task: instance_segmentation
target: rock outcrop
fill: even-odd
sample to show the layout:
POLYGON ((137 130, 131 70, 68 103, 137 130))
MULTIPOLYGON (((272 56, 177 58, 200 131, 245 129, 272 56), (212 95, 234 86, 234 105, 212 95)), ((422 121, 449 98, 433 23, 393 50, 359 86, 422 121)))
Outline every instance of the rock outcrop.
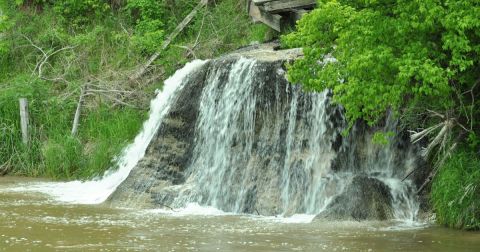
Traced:
MULTIPOLYGON (((285 63, 301 56, 301 50, 274 51, 275 44, 252 46, 211 61, 199 70, 191 74, 177 96, 150 145, 145 156, 132 171, 130 175, 110 198, 110 204, 131 205, 149 207, 182 207, 191 202, 216 207, 225 211, 266 215, 289 215, 297 213, 320 214, 318 218, 367 220, 399 218, 398 211, 417 213, 418 204, 412 194, 414 185, 411 180, 401 181, 406 174, 421 165, 421 159, 417 156, 416 147, 406 141, 400 142, 401 134, 397 134, 387 146, 378 146, 371 142, 372 129, 358 124, 348 136, 342 135, 342 131, 347 127, 342 108, 330 102, 332 92, 312 93, 302 91, 300 86, 289 84, 285 77, 285 63), (392 181, 403 186, 391 187, 386 181, 392 181)), ((388 119, 383 131, 397 131, 397 126, 388 119)))

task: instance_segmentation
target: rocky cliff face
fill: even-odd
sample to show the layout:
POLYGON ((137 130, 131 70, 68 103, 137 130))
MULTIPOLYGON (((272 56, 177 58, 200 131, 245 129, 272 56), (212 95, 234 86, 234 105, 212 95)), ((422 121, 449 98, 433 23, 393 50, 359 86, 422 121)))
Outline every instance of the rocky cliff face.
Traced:
MULTIPOLYGON (((291 85, 285 78, 284 63, 302 54, 300 50, 274 51, 266 45, 241 50, 225 57, 211 61, 201 69, 190 74, 185 87, 178 94, 156 135, 148 147, 146 155, 132 171, 130 175, 111 197, 110 204, 142 205, 146 207, 181 207, 193 202, 213 206, 226 211, 267 215, 288 215, 296 213, 319 214, 324 218, 347 219, 368 219, 415 218, 418 205, 414 191, 417 181, 409 179, 401 181, 407 173, 423 164, 416 154, 416 147, 409 144, 405 137, 397 133, 385 147, 371 143, 372 130, 359 123, 347 137, 341 134, 346 125, 341 106, 331 105, 329 92, 317 93, 303 92, 299 86, 291 85)), ((380 130, 397 132, 397 126, 389 118, 380 130)))

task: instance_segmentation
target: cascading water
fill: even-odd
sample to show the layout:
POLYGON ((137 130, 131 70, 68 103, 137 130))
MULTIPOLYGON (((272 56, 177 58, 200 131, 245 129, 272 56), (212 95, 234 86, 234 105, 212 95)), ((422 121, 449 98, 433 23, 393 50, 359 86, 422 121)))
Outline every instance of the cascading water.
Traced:
MULTIPOLYGON (((413 220, 418 210, 418 203, 414 195, 415 187, 410 179, 400 181, 404 176, 418 165, 414 147, 410 144, 398 145, 399 137, 395 137, 385 147, 372 144, 372 130, 357 124, 348 136, 340 134, 348 126, 342 114, 342 108, 330 102, 331 95, 328 90, 321 93, 305 92, 299 86, 288 84, 283 67, 284 59, 248 59, 235 55, 211 61, 207 64, 201 61, 190 63, 167 81, 164 90, 152 103, 150 118, 144 125, 144 129, 131 146, 127 148, 118 160, 120 169, 106 174, 102 179, 88 182, 48 183, 29 186, 28 190, 48 193, 63 201, 78 203, 101 203, 109 197, 111 204, 134 206, 143 205, 157 207, 184 208, 193 203, 230 212, 288 216, 296 214, 322 215, 326 218, 383 219, 413 220)), ((384 131, 397 131, 393 120, 387 120, 384 131)))
MULTIPOLYGON (((188 86, 184 92, 196 93, 201 89, 201 94, 187 104, 171 105, 180 108, 165 118, 170 121, 160 130, 148 156, 134 171, 135 172, 113 198, 113 202, 128 201, 130 205, 137 205, 145 201, 152 205, 182 208, 192 203, 213 207, 229 212, 289 216, 295 214, 306 214, 317 215, 324 212, 329 217, 344 218, 347 214, 359 219, 388 218, 414 220, 419 206, 414 196, 414 187, 410 180, 400 181, 406 172, 414 168, 417 157, 413 154, 410 145, 400 148, 394 144, 396 138, 384 147, 371 143, 372 133, 358 126, 347 138, 341 134, 347 126, 340 107, 330 103, 330 92, 314 93, 305 93, 300 86, 291 85, 285 80, 282 62, 259 61, 252 59, 229 57, 211 62, 197 82, 204 86, 191 85, 196 91, 188 91, 188 86), (371 184, 376 185, 371 190, 380 192, 358 200, 367 202, 365 212, 357 212, 355 205, 347 206, 346 194, 361 197, 371 184), (195 131, 188 138, 174 132, 185 130, 186 124, 195 131), (164 144, 172 139, 177 143, 182 143, 180 148, 176 145, 164 144), (195 119, 187 113, 196 113, 195 119), (344 210, 350 207, 351 213, 344 210)), ((393 120, 388 120, 384 131, 397 131, 393 120)))
POLYGON ((148 120, 144 122, 142 131, 136 137, 133 143, 126 147, 115 161, 117 168, 109 170, 105 173, 103 177, 95 179, 91 181, 74 181, 62 183, 44 183, 32 184, 10 189, 21 191, 35 191, 51 195, 57 200, 65 202, 80 204, 98 204, 104 202, 127 177, 132 169, 144 155, 149 143, 161 124, 163 118, 169 110, 170 106, 175 98, 175 94, 181 90, 184 86, 185 80, 191 72, 200 68, 206 61, 197 60, 187 64, 185 67, 179 70, 171 77, 165 81, 164 87, 151 102, 150 107, 151 107, 148 120))

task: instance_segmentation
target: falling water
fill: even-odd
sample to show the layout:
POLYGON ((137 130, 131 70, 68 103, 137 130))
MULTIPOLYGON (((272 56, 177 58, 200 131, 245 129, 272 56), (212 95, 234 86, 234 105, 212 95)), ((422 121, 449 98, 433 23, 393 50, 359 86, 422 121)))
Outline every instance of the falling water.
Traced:
POLYGON ((197 60, 187 64, 166 81, 163 88, 151 102, 149 117, 143 124, 143 128, 132 143, 125 148, 115 161, 118 168, 109 170, 102 177, 89 181, 74 181, 62 183, 44 183, 30 184, 11 189, 9 190, 28 191, 35 191, 48 194, 52 196, 59 201, 80 204, 98 204, 104 202, 127 177, 132 169, 144 155, 149 143, 161 124, 163 118, 168 111, 176 93, 180 91, 183 87, 185 82, 185 78, 192 72, 200 68, 206 61, 197 60))
MULTIPOLYGON (((137 206, 140 200, 145 200, 157 207, 187 208, 193 204, 208 207, 213 207, 226 212, 289 216, 300 214, 317 215, 327 210, 348 192, 360 190, 352 187, 352 180, 366 178, 387 188, 386 200, 393 210, 393 219, 414 220, 418 209, 418 203, 414 195, 415 187, 409 179, 402 181, 402 177, 414 168, 416 156, 410 145, 400 148, 395 146, 396 138, 384 147, 372 143, 372 130, 355 126, 348 136, 341 135, 347 125, 340 106, 331 104, 331 92, 304 92, 300 86, 287 83, 282 61, 261 61, 243 58, 222 58, 205 65, 203 61, 195 61, 188 64, 165 82, 164 90, 152 101, 150 117, 145 123, 142 131, 117 160, 119 169, 107 172, 102 178, 87 182, 45 183, 28 186, 28 190, 46 192, 61 201, 88 204, 102 203, 120 186, 112 201, 122 200, 137 206), (194 77, 199 79, 189 84, 190 73, 198 70, 205 74, 194 77), (186 133, 187 128, 195 131, 192 135, 186 133)), ((388 118, 385 128, 379 130, 396 132, 395 120, 388 118)))
MULTIPOLYGON (((344 189, 358 173, 377 178, 390 188, 395 219, 413 219, 418 208, 410 182, 401 182, 395 174, 394 170, 399 168, 392 157, 397 154, 394 149, 382 147, 377 149, 372 143, 365 144, 370 158, 359 162, 348 141, 344 141, 343 146, 348 155, 339 156, 333 145, 347 125, 340 108, 331 104, 329 92, 313 93, 304 93, 299 86, 285 85, 282 68, 273 71, 263 64, 251 59, 240 58, 231 64, 214 64, 210 68, 200 100, 199 115, 196 124, 196 135, 191 163, 185 170, 186 183, 170 186, 165 192, 177 191, 170 197, 159 197, 163 199, 175 198, 161 203, 176 207, 183 207, 193 202, 231 212, 243 212, 289 216, 293 214, 310 214, 315 215, 323 211, 344 189), (336 159, 344 159, 344 166, 336 171, 331 170, 336 159), (272 89, 275 95, 268 95, 272 89)), ((358 136, 351 134, 352 141, 360 137, 368 138, 371 136, 358 136)))

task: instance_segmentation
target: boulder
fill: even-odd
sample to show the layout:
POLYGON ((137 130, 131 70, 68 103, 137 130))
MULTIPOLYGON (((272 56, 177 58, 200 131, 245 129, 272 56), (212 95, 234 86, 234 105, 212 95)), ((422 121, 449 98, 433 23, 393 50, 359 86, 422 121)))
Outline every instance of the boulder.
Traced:
POLYGON ((355 176, 350 184, 346 186, 343 192, 333 199, 331 203, 327 206, 326 210, 319 214, 316 218, 332 220, 383 220, 390 219, 393 217, 392 198, 389 187, 377 178, 362 176, 355 176))

